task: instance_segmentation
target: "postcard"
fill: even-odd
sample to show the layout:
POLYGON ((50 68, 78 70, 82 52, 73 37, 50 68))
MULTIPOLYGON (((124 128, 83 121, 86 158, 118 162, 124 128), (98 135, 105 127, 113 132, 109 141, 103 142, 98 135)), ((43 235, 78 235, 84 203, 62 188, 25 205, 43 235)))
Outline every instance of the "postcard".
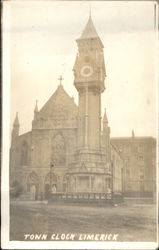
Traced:
POLYGON ((158 157, 158 125, 157 121, 158 113, 158 3, 154 1, 26 1, 16 1, 12 0, 2 2, 3 15, 2 20, 3 83, 2 104, 2 229, 2 249, 156 249, 158 245, 158 175, 157 171, 158 157))

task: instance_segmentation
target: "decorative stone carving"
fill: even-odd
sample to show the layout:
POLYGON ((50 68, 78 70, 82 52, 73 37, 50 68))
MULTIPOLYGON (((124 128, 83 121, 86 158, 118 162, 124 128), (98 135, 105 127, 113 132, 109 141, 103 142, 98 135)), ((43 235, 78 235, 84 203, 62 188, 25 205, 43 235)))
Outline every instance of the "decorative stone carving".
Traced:
POLYGON ((38 120, 33 120, 32 125, 34 130, 35 129, 41 129, 45 128, 49 129, 54 128, 58 128, 77 127, 77 123, 75 118, 73 117, 78 115, 77 114, 78 110, 76 105, 72 98, 66 93, 62 85, 61 84, 58 88, 48 101, 44 106, 39 112, 38 116, 38 120))
POLYGON ((46 184, 50 184, 51 178, 52 178, 52 182, 55 183, 57 182, 57 178, 54 173, 53 175, 52 173, 52 177, 50 174, 49 172, 45 177, 45 179, 44 183, 46 184))
POLYGON ((61 134, 57 134, 52 140, 52 151, 51 158, 55 165, 56 166, 64 166, 66 162, 66 149, 64 139, 62 135, 61 134))
POLYGON ((27 179, 27 183, 32 184, 38 183, 39 181, 37 174, 35 172, 31 172, 28 176, 27 179))

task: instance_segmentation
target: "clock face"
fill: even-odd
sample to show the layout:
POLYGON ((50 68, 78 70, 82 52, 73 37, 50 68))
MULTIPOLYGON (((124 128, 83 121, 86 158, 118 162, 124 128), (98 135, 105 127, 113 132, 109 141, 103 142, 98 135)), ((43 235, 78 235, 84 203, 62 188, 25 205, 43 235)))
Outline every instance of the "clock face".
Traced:
POLYGON ((87 65, 86 65, 82 67, 80 72, 83 77, 87 77, 91 76, 93 72, 93 68, 91 66, 87 65))

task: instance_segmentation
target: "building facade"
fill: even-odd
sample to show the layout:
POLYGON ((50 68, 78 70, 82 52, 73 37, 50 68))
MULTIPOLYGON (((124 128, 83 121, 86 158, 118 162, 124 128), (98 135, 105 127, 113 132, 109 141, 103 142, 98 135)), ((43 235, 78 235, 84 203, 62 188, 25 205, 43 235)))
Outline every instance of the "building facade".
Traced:
MULTIPOLYGON (((143 184, 145 189, 154 188, 154 182, 155 170, 152 179, 148 179, 150 168, 150 164, 146 163, 147 156, 145 152, 145 164, 143 168, 147 168, 147 177, 139 181, 139 186, 134 187, 134 183, 136 170, 132 170, 134 166, 133 159, 135 156, 135 151, 130 152, 131 161, 129 163, 128 154, 123 153, 127 147, 125 142, 130 141, 132 151, 134 147, 134 139, 110 139, 110 130, 107 117, 105 110, 103 119, 101 116, 101 95, 105 90, 105 80, 106 74, 103 49, 103 43, 98 35, 90 16, 86 26, 80 38, 77 39, 78 51, 73 69, 74 77, 74 85, 78 93, 79 99, 78 107, 75 103, 73 99, 67 94, 61 82, 62 78, 60 78, 60 83, 57 89, 43 107, 40 111, 36 102, 32 124, 32 130, 26 134, 19 135, 20 126, 17 113, 13 126, 10 153, 10 186, 13 187, 20 185, 23 193, 31 193, 32 188, 34 188, 37 199, 42 196, 47 198, 51 189, 53 192, 82 193, 104 193, 111 192, 114 194, 120 194, 134 189, 139 190, 143 184), (133 175, 128 176, 128 169, 131 169, 133 175)), ((147 142, 147 147, 152 147, 151 140, 147 142)), ((149 156, 149 163, 152 159, 151 154, 149 156)))
POLYGON ((127 196, 143 196, 152 197, 155 195, 156 185, 156 140, 151 137, 136 137, 133 130, 132 133, 132 137, 111 138, 111 142, 119 149, 124 159, 123 185, 124 195, 127 196))

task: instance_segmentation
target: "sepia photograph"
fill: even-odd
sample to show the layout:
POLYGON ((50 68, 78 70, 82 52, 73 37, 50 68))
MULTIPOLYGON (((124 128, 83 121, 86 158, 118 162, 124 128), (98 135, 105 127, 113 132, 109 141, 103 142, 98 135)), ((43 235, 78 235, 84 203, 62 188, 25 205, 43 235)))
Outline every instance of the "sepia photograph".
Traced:
POLYGON ((37 1, 11 0, 2 2, 3 17, 2 32, 3 67, 2 120, 2 242, 2 249, 157 249, 158 243, 158 128, 157 120, 158 110, 158 1, 37 1))

